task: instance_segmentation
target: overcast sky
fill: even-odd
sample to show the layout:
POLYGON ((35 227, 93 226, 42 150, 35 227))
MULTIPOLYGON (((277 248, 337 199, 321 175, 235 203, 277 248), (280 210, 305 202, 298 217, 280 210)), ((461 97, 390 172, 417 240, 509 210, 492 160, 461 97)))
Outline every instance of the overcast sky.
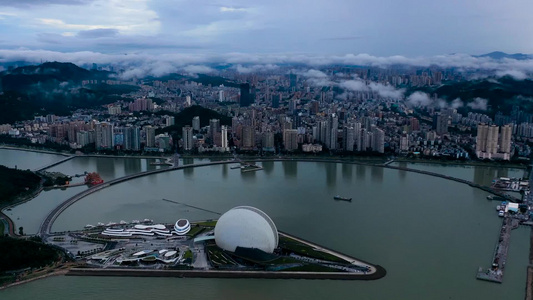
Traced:
POLYGON ((264 0, 228 1, 206 0, 0 0, 0 49, 25 49, 67 52, 89 51, 109 54, 132 53, 217 53, 338 55, 366 53, 377 56, 399 55, 413 57, 458 53, 479 54, 495 51, 533 53, 533 0, 451 0, 441 1, 419 0, 264 0))

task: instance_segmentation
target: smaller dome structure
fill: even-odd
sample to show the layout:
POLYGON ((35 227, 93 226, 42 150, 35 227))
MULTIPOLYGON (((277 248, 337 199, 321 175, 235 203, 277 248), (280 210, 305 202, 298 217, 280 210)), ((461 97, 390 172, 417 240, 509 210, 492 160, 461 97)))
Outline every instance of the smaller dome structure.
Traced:
POLYGON ((179 235, 184 235, 190 231, 191 227, 191 226, 188 220, 186 219, 179 219, 175 224, 174 228, 178 236, 179 235))

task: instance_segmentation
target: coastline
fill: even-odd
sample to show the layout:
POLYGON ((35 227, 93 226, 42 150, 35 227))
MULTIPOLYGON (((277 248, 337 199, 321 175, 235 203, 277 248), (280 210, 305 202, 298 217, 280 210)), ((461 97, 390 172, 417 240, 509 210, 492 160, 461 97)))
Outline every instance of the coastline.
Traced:
POLYGON ((38 276, 26 279, 24 279, 1 286, 0 287, 0 291, 9 288, 25 284, 38 280, 43 279, 54 276, 62 276, 67 275, 70 270, 70 269, 61 268, 59 269, 53 270, 52 272, 38 276))

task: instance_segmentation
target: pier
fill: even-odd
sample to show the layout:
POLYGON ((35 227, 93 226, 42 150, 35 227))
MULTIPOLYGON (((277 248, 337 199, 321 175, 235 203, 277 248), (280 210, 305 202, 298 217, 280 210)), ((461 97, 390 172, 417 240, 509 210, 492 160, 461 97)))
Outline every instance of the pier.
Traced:
POLYGON ((502 283, 508 251, 509 245, 510 243, 511 231, 519 226, 519 220, 507 216, 503 219, 499 237, 499 239, 494 251, 492 262, 492 266, 486 270, 480 267, 477 274, 477 279, 499 283, 502 283))
POLYGON ((55 166, 72 159, 76 157, 78 157, 73 155, 61 160, 55 162, 39 168, 32 170, 35 172, 42 171, 51 167, 55 166))

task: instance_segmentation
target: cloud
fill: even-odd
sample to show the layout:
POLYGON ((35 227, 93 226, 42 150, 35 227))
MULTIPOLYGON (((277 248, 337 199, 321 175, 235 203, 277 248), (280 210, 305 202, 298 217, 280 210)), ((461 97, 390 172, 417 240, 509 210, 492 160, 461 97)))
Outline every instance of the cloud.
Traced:
POLYGON ((9 7, 33 7, 49 5, 57 4, 64 5, 84 5, 95 1, 93 0, 4 0, 0 2, 0 6, 9 7))
POLYGON ((351 91, 368 91, 369 89, 369 87, 363 81, 359 80, 346 80, 348 81, 344 81, 339 84, 340 87, 351 91))
POLYGON ((475 110, 487 110, 487 106, 488 100, 483 98, 478 97, 474 99, 473 100, 473 101, 467 104, 467 106, 475 110))
POLYGON ((215 70, 209 67, 201 65, 188 65, 183 68, 183 72, 184 71, 191 74, 204 74, 211 73, 215 72, 215 70))
POLYGON ((515 79, 516 80, 524 80, 528 78, 527 74, 525 72, 518 70, 501 70, 503 71, 498 71, 496 72, 496 76, 500 77, 509 76, 515 79))
MULTIPOLYGON (((39 36, 40 41, 48 45, 60 47, 68 47, 77 45, 82 48, 90 48, 91 43, 96 43, 102 47, 120 51, 125 48, 134 47, 147 50, 143 51, 115 54, 110 54, 92 51, 72 51, 68 52, 44 50, 34 50, 25 48, 11 49, 0 49, 0 62, 17 61, 24 61, 35 63, 42 61, 53 61, 72 62, 79 65, 89 65, 93 63, 114 65, 127 69, 141 66, 148 71, 150 67, 155 66, 159 69, 163 69, 162 65, 170 65, 172 70, 191 65, 228 64, 236 65, 235 70, 240 73, 265 72, 276 69, 281 65, 291 64, 309 66, 305 69, 297 71, 297 75, 304 76, 311 84, 324 86, 332 84, 328 75, 317 69, 324 66, 354 64, 370 66, 377 66, 396 65, 402 62, 407 66, 419 67, 430 66, 435 63, 443 67, 452 67, 471 72, 477 72, 502 76, 510 75, 517 79, 524 79, 525 74, 533 74, 533 60, 519 60, 507 59, 496 61, 489 58, 466 57, 462 55, 453 55, 413 59, 398 56, 392 57, 377 57, 366 55, 329 56, 313 55, 289 54, 213 53, 196 50, 203 49, 204 44, 193 45, 189 44, 181 45, 161 37, 137 36, 111 35, 116 33, 116 29, 97 29, 79 34, 83 36, 91 36, 96 38, 82 38, 78 36, 66 36, 59 34, 43 34, 39 36), (159 48, 167 50, 156 54, 149 52, 159 48), (150 43, 142 42, 150 37, 150 43), (182 51, 172 51, 168 49, 182 49, 182 51)), ((367 87, 384 95, 399 95, 391 87, 374 85, 367 87)), ((357 80, 348 80, 346 88, 356 84, 355 88, 367 85, 357 80)), ((334 75, 335 81, 343 80, 340 76, 334 75)))
POLYGON ((117 29, 104 28, 102 29, 97 29, 81 31, 78 32, 77 36, 81 38, 88 38, 92 39, 94 38, 109 37, 113 37, 119 34, 117 29))
POLYGON ((384 85, 380 83, 372 82, 369 85, 369 86, 371 90, 377 92, 381 97, 398 99, 403 97, 404 95, 405 90, 403 89, 397 89, 389 85, 384 85))
POLYGON ((237 65, 233 67, 238 72, 242 74, 257 73, 268 72, 272 71, 280 69, 279 68, 279 66, 271 64, 261 65, 250 65, 244 66, 240 64, 237 65))
POLYGON ((303 75, 302 76, 310 78, 327 78, 328 76, 328 75, 321 71, 314 69, 310 69, 305 72, 299 74, 303 75))
POLYGON ((433 101, 427 93, 425 93, 417 91, 417 92, 412 93, 407 99, 407 104, 416 107, 426 107, 432 104, 434 102, 433 101))
POLYGON ((397 89, 391 86, 375 82, 371 82, 367 83, 360 79, 356 79, 354 80, 347 80, 339 82, 339 87, 346 89, 350 91, 370 91, 378 93, 379 96, 386 98, 394 98, 396 99, 403 98, 405 90, 403 89, 397 89))
POLYGON ((464 106, 464 102, 459 98, 454 99, 451 103, 451 108, 457 109, 464 106))
POLYGON ((247 10, 246 8, 242 8, 228 7, 220 7, 220 12, 246 12, 247 10))

